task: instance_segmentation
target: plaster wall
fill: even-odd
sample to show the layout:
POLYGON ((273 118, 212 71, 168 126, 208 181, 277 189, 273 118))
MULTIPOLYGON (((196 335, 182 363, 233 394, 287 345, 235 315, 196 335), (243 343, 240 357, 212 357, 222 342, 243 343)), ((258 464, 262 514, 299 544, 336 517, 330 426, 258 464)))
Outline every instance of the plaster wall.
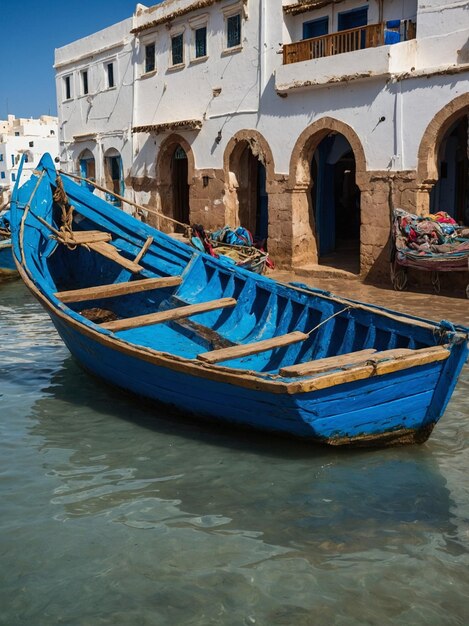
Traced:
POLYGON ((107 150, 116 150, 122 155, 125 178, 129 173, 132 161, 132 150, 131 131, 133 114, 134 38, 130 33, 132 26, 132 17, 95 34, 56 50, 55 56, 56 84, 60 125, 60 153, 61 165, 69 171, 78 171, 78 160, 85 148, 91 151, 95 159, 97 181, 104 184, 104 156, 107 150), (110 62, 114 64, 114 87, 108 88, 107 66, 110 62), (70 76, 72 91, 71 98, 66 100, 64 88, 64 78, 70 76), (84 93, 82 75, 85 70, 88 76, 88 93, 84 93))

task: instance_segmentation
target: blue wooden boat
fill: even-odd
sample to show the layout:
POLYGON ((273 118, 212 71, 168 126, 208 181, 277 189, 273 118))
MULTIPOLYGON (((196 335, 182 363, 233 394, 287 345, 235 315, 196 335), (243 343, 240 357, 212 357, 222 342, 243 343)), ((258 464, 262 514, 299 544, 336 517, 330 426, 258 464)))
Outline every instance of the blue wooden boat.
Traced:
POLYGON ((13 258, 12 247, 12 243, 10 238, 6 239, 0 240, 0 280, 7 278, 13 278, 18 277, 18 272, 13 258))
POLYGON ((15 260, 24 282, 45 308, 69 350, 89 372, 135 394, 175 406, 187 413, 336 445, 389 445, 425 441, 444 411, 468 354, 468 329, 447 322, 435 323, 305 287, 281 284, 263 276, 222 263, 138 221, 57 172, 50 157, 46 154, 28 182, 14 190, 11 221, 15 260))

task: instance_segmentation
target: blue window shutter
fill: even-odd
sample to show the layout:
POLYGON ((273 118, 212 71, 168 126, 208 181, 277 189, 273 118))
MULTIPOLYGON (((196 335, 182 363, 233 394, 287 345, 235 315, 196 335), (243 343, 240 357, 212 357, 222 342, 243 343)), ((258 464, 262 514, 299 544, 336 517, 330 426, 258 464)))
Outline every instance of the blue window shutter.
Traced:
POLYGON ((327 17, 322 18, 306 22, 303 23, 303 39, 307 39, 312 38, 323 36, 328 34, 329 30, 329 18, 327 17))
POLYGON ((367 6, 344 12, 338 14, 338 29, 339 31, 366 26, 368 22, 368 8, 367 6))

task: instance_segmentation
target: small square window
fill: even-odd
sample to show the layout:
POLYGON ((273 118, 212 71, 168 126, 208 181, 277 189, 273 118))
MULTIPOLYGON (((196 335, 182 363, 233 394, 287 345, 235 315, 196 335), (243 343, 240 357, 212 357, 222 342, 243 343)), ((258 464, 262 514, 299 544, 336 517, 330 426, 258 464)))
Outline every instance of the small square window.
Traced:
POLYGON ((107 82, 107 87, 112 89, 115 85, 114 68, 114 63, 112 62, 106 64, 107 82))
POLYGON ((29 147, 34 147, 34 141, 30 141, 29 143, 29 147))
POLYGON ((227 48, 231 48, 236 47, 241 45, 241 13, 227 17, 227 48))
POLYGON ((145 46, 145 73, 153 72, 156 66, 155 61, 155 45, 156 44, 152 43, 145 46))
POLYGON ((19 131, 15 131, 14 135, 16 136, 20 136, 20 132, 19 131))
POLYGON ((207 29, 205 26, 195 30, 195 58, 199 58, 207 56, 207 29))
POLYGON ((183 33, 175 36, 171 38, 172 66, 183 64, 184 60, 183 49, 183 33))
POLYGON ((72 97, 72 93, 71 76, 69 75, 70 76, 66 76, 63 78, 64 90, 64 96, 65 100, 70 100, 72 97))
POLYGON ((88 72, 89 71, 85 70, 81 72, 82 86, 82 95, 87 95, 89 92, 89 87, 88 72))

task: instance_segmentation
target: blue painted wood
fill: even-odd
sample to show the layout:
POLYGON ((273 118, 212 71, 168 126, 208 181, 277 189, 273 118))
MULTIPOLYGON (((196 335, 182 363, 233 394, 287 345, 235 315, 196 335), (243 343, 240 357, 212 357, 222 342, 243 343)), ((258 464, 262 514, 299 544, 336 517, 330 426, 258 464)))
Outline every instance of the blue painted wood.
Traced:
POLYGON ((13 256, 11 239, 0 240, 0 277, 12 277, 18 275, 14 261, 13 256))
POLYGON ((122 266, 84 247, 71 250, 50 238, 51 230, 37 219, 38 215, 55 229, 61 226, 61 208, 51 200, 57 174, 49 156, 44 157, 36 171, 45 173, 39 182, 38 174, 14 190, 11 215, 12 237, 15 257, 21 263, 24 281, 39 297, 69 350, 87 370, 114 384, 136 394, 176 406, 192 414, 333 443, 381 443, 404 432, 423 440, 443 413, 468 353, 468 330, 445 322, 421 324, 411 316, 389 317, 386 309, 342 299, 312 288, 294 288, 232 266, 228 266, 140 222, 63 177, 64 188, 75 209, 73 230, 99 230, 110 233, 116 250, 126 259, 134 259, 149 236, 154 240, 141 262, 143 269, 136 277, 181 275, 181 285, 66 305, 57 298, 55 292, 123 281, 122 266), (343 383, 318 390, 303 385, 326 374, 287 379, 278 372, 285 366, 366 349, 382 350, 405 347, 423 348, 444 344, 450 347, 450 358, 382 375, 343 383), (112 332, 87 318, 86 310, 98 307, 110 311, 117 318, 126 318, 227 297, 236 297, 237 306, 194 315, 188 319, 112 332), (197 360, 197 355, 220 347, 255 342, 297 330, 311 334, 305 341, 208 366, 197 360))

